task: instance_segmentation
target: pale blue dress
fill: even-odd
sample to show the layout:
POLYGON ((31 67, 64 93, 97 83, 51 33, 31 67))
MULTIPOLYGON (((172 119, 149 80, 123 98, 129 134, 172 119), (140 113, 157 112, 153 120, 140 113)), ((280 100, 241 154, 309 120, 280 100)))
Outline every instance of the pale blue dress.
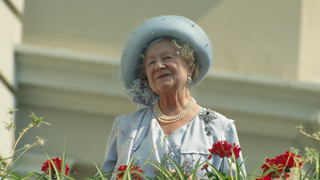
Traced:
MULTIPOLYGON (((225 140, 232 144, 235 143, 239 146, 239 142, 233 120, 228 119, 222 115, 216 112, 210 111, 214 118, 208 118, 204 112, 208 110, 204 108, 191 121, 178 129, 168 137, 166 137, 157 120, 153 112, 152 106, 133 113, 117 117, 115 121, 107 143, 106 154, 106 159, 101 168, 102 172, 107 172, 115 170, 121 165, 128 164, 132 156, 135 159, 134 164, 139 165, 147 176, 153 177, 156 169, 150 164, 143 166, 147 159, 152 162, 162 162, 173 169, 174 165, 168 163, 164 157, 169 156, 175 160, 178 164, 193 167, 199 158, 201 158, 201 162, 205 161, 210 154, 208 149, 212 147, 213 143, 221 140, 225 140), (154 153, 152 154, 153 149, 154 153)), ((213 164, 217 169, 222 169, 230 175, 229 165, 226 162, 222 164, 222 159, 218 156, 213 156, 209 162, 213 164)), ((204 170, 199 167, 197 173, 197 178, 206 178, 204 170)), ((238 159, 239 165, 242 161, 242 154, 238 159)), ((241 169, 245 172, 244 165, 241 169)))

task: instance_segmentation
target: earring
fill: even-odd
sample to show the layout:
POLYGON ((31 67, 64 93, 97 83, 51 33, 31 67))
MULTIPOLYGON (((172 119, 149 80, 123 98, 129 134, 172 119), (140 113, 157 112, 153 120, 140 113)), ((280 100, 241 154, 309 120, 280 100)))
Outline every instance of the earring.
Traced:
POLYGON ((187 79, 187 81, 190 85, 192 83, 192 79, 190 74, 187 79))

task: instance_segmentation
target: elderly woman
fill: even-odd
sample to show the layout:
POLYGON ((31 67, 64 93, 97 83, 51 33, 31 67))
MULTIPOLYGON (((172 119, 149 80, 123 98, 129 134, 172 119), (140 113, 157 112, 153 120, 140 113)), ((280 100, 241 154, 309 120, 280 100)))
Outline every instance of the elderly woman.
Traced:
MULTIPOLYGON (((147 106, 137 112, 117 117, 109 137, 106 150, 106 158, 101 170, 105 172, 117 170, 119 166, 128 164, 131 158, 135 158, 135 164, 142 168, 146 176, 153 177, 156 172, 155 168, 150 164, 146 163, 146 160, 163 163, 169 168, 173 168, 167 160, 168 156, 179 164, 192 168, 200 157, 202 162, 207 160, 218 169, 223 169, 228 173, 229 166, 218 155, 208 160, 210 154, 208 150, 217 141, 225 140, 231 144, 239 142, 233 121, 214 111, 201 107, 190 94, 190 88, 202 80, 210 68, 212 56, 211 44, 208 38, 201 28, 189 19, 178 16, 161 16, 148 21, 133 32, 123 51, 121 59, 121 70, 123 79, 127 89, 127 93, 131 98, 133 102, 147 106)), ((205 178, 206 171, 201 171, 199 167, 197 174, 199 178, 205 178)), ((238 162, 242 162, 241 153, 238 162)))

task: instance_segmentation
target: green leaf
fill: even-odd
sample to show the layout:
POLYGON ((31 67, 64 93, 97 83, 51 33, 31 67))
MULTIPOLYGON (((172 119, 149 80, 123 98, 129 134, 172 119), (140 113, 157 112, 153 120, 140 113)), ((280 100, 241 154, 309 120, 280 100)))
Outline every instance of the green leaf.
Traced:
POLYGON ((49 162, 49 180, 52 180, 52 173, 51 168, 51 164, 49 162))
POLYGON ((100 176, 102 180, 103 180, 107 179, 103 176, 103 174, 100 169, 97 165, 93 160, 93 159, 90 158, 94 164, 99 173, 100 176))
MULTIPOLYGON (((241 162, 240 167, 240 171, 242 175, 242 178, 245 180, 247 179, 245 172, 243 171, 241 167, 245 164, 244 163, 248 157, 248 156, 241 162)), ((256 171, 256 170, 255 169, 255 171, 256 171)), ((249 178, 249 180, 250 180, 250 179, 249 178)))
POLYGON ((72 180, 78 180, 74 178, 66 175, 65 174, 61 174, 61 176, 65 177, 72 180))
POLYGON ((49 124, 49 123, 42 120, 43 117, 39 118, 31 111, 30 110, 31 114, 31 115, 28 116, 32 118, 32 126, 33 124, 35 128, 35 126, 38 127, 43 123, 51 126, 51 124, 49 124))
MULTIPOLYGON (((317 174, 317 171, 315 169, 317 168, 315 167, 315 169, 314 169, 315 171, 314 171, 313 175, 309 178, 309 180, 314 178, 315 175, 317 174)), ((315 165, 315 166, 317 166, 315 165)))
POLYGON ((167 179, 173 179, 173 175, 170 171, 170 170, 167 169, 163 164, 156 162, 150 162, 149 160, 149 163, 159 170, 166 178, 167 179))
POLYGON ((256 172, 259 168, 259 167, 263 166, 261 165, 265 163, 263 162, 265 162, 267 157, 265 157, 264 160, 260 160, 260 164, 256 167, 249 177, 248 180, 249 180, 253 179, 253 175, 254 177, 256 172))
POLYGON ((299 163, 295 157, 294 160, 297 166, 298 170, 298 179, 296 180, 301 180, 302 176, 301 172, 301 168, 299 164, 299 163))
POLYGON ((15 177, 21 178, 21 176, 17 174, 13 173, 14 171, 23 166, 23 164, 19 166, 18 166, 11 170, 6 173, 2 178, 2 179, 6 179, 6 177, 12 177, 9 175, 13 175, 15 177))
POLYGON ((202 155, 198 160, 193 171, 192 180, 197 180, 197 171, 199 167, 200 166, 205 163, 200 164, 200 159, 201 161, 202 155))
POLYGON ((124 173, 124 179, 132 180, 130 179, 132 179, 131 174, 131 170, 133 163, 134 159, 134 155, 129 162, 126 169, 124 173))
POLYGON ((46 176, 47 172, 42 173, 44 174, 35 173, 39 175, 39 177, 35 180, 41 180, 46 176))
POLYGON ((62 160, 61 167, 62 165, 61 170, 61 174, 63 175, 67 174, 65 173, 66 171, 66 138, 64 141, 64 147, 63 151, 62 160))
MULTIPOLYGON (((1 163, 7 160, 18 156, 12 156, 10 157, 4 158, 0 160, 0 164, 1 163)), ((1 170, 1 169, 0 168, 0 170, 1 170)))
MULTIPOLYGON (((303 180, 306 180, 304 179, 309 177, 307 175, 311 172, 313 171, 311 170, 315 168, 315 165, 312 165, 307 171, 304 176, 303 180)), ((301 170, 300 169, 300 171, 301 171, 301 170)))
POLYGON ((31 172, 33 173, 28 174, 28 175, 20 179, 23 180, 29 180, 31 176, 32 176, 36 173, 31 172))
MULTIPOLYGON (((240 167, 237 161, 237 159, 235 154, 232 149, 232 159, 234 162, 236 166, 235 171, 236 171, 235 174, 236 175, 235 179, 238 180, 240 179, 240 173, 239 169, 240 167)), ((231 166, 230 167, 231 169, 231 166)))
POLYGON ((281 173, 275 169, 276 165, 272 166, 268 166, 271 167, 264 173, 263 174, 264 176, 268 174, 269 174, 269 173, 274 171, 277 175, 279 175, 281 179, 285 179, 283 178, 285 177, 281 176, 281 173))
POLYGON ((19 179, 23 178, 19 175, 13 172, 10 172, 10 174, 8 174, 7 178, 10 179, 19 179))
POLYGON ((207 163, 212 169, 217 176, 218 176, 220 180, 226 180, 226 176, 225 178, 223 174, 222 176, 222 173, 217 170, 212 164, 208 163, 207 163))
POLYGON ((316 167, 317 175, 317 179, 320 179, 320 157, 318 152, 316 155, 316 167))
POLYGON ((175 174, 178 173, 181 180, 185 180, 185 176, 183 171, 182 171, 180 166, 171 158, 169 156, 170 161, 174 164, 176 172, 175 174))
POLYGON ((298 130, 302 130, 303 128, 303 126, 301 125, 294 127, 298 130))
POLYGON ((19 109, 14 109, 8 108, 7 112, 6 110, 6 115, 9 114, 11 115, 15 113, 15 111, 19 111, 19 109))

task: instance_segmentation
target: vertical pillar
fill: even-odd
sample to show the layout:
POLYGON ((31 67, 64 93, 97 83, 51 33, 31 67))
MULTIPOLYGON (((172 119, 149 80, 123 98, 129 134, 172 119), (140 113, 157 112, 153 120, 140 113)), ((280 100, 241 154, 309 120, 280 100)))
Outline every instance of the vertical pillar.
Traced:
POLYGON ((300 31, 299 57, 298 72, 298 80, 311 82, 320 83, 320 50, 319 52, 320 46, 320 38, 319 34, 320 30, 320 1, 316 0, 309 0, 307 1, 301 1, 302 5, 300 22, 301 20, 300 31))
POLYGON ((2 122, 9 122, 10 116, 5 114, 5 112, 8 108, 15 109, 15 85, 16 87, 15 78, 15 72, 14 49, 14 45, 21 43, 22 27, 22 23, 20 19, 20 14, 22 13, 24 2, 23 0, 1 0, 0 3, 0 67, 0 137, 1 141, 0 146, 0 151, 3 157, 9 157, 12 149, 12 141, 9 135, 9 132, 5 128, 5 124, 2 122))

